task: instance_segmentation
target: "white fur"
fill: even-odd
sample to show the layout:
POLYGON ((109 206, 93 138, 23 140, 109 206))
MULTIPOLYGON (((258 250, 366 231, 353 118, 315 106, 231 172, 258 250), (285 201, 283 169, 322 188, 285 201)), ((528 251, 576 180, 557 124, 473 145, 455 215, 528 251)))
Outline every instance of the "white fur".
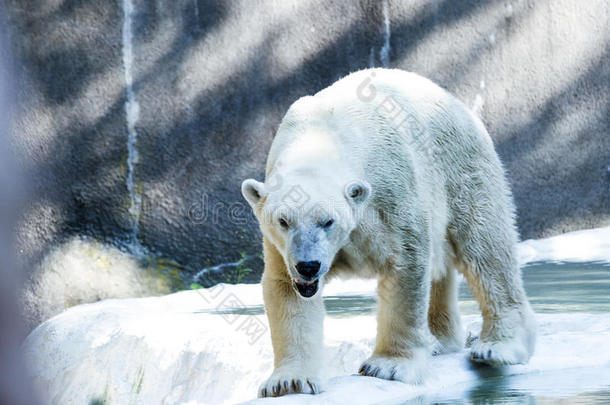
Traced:
POLYGON ((464 344, 457 306, 455 268, 464 274, 481 308, 485 320, 479 341, 472 346, 472 360, 494 365, 526 362, 534 351, 535 320, 525 295, 515 252, 518 237, 514 223, 514 206, 502 167, 483 124, 461 102, 425 78, 401 70, 371 69, 353 73, 313 96, 303 97, 291 106, 279 128, 268 156, 265 184, 246 179, 242 189, 260 223, 264 239, 265 270, 263 277, 265 304, 271 329, 276 371, 261 388, 260 396, 316 391, 291 382, 309 380, 321 388, 323 305, 320 292, 309 298, 300 297, 294 283, 303 280, 295 266, 302 260, 320 261, 319 290, 327 278, 343 274, 379 277, 379 301, 377 343, 372 357, 364 362, 360 373, 417 384, 425 379, 427 355, 460 350, 464 344), (321 226, 329 217, 335 221, 330 228, 321 226))

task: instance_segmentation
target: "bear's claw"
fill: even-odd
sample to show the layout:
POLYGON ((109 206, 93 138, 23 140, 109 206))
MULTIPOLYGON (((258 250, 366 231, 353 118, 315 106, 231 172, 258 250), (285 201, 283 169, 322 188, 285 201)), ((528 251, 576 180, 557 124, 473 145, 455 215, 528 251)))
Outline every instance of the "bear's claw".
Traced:
POLYGON ((400 357, 390 357, 374 355, 363 363, 359 370, 360 375, 374 377, 390 380, 398 380, 408 383, 417 384, 422 383, 427 373, 425 362, 418 360, 400 357))
POLYGON ((258 396, 262 398, 269 397, 277 397, 289 394, 303 393, 304 394, 319 394, 322 390, 322 384, 316 377, 288 378, 276 377, 272 376, 271 378, 261 385, 258 396))
POLYGON ((516 339, 509 339, 505 341, 495 341, 487 342, 479 340, 473 344, 471 349, 470 358, 473 362, 486 364, 495 367, 514 364, 523 364, 527 362, 530 356, 525 345, 520 342, 516 339))

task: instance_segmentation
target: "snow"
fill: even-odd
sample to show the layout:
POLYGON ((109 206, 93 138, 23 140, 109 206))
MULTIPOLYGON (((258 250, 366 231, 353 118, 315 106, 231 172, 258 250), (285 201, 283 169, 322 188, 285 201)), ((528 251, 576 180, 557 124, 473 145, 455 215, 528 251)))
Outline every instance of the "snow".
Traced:
POLYGON ((555 261, 572 262, 595 261, 610 262, 610 227, 577 231, 544 239, 523 241, 519 245, 519 257, 522 264, 539 261, 555 261))
MULTIPOLYGON (((260 285, 221 285, 212 288, 181 292, 161 297, 109 300, 74 307, 42 324, 29 335, 24 344, 24 352, 35 385, 51 404, 87 404, 95 402, 118 404, 187 404, 191 405, 244 403, 318 404, 398 404, 423 395, 430 398, 455 392, 457 396, 481 383, 481 378, 495 374, 512 376, 507 383, 542 391, 545 396, 564 395, 568 389, 582 392, 590 387, 591 381, 610 381, 610 314, 558 313, 537 315, 539 324, 539 338, 536 352, 529 364, 496 369, 473 368, 467 360, 467 351, 431 358, 430 365, 432 378, 424 385, 418 386, 353 375, 372 350, 377 329, 374 315, 327 317, 325 321, 325 337, 327 368, 330 378, 327 391, 318 396, 294 395, 276 399, 254 399, 259 385, 271 372, 273 360, 268 327, 263 311, 260 285), (549 374, 557 386, 549 388, 549 374)), ((610 260, 609 228, 567 234, 542 241, 524 241, 519 252, 526 252, 525 260, 610 260)), ((328 284, 324 295, 339 295, 371 292, 372 283, 354 280, 328 284)), ((476 335, 480 328, 480 316, 468 315, 462 318, 466 329, 476 335)))
MULTIPOLYGON (((82 404, 101 399, 114 404, 228 404, 251 400, 247 403, 272 403, 273 400, 254 400, 258 385, 272 371, 272 353, 266 320, 262 315, 232 314, 248 307, 228 304, 237 297, 247 302, 254 296, 251 286, 224 286, 214 293, 195 291, 182 292, 168 296, 136 299, 110 300, 74 307, 40 326, 25 341, 25 352, 35 384, 53 404, 82 404), (247 325, 259 326, 258 330, 247 325)), ((442 390, 477 383, 480 373, 467 362, 467 351, 436 357, 429 363, 435 377, 425 385, 417 386, 353 375, 372 350, 376 325, 374 316, 354 316, 343 318, 326 318, 325 329, 329 375, 333 377, 326 392, 319 396, 297 395, 283 398, 282 404, 330 403, 368 404, 373 402, 387 404, 400 403, 423 394, 432 395, 442 390)), ((576 368, 610 367, 610 314, 539 314, 540 336, 536 353, 528 365, 504 368, 504 375, 534 375, 544 372, 576 368)), ((479 316, 464 316, 464 323, 469 331, 476 334, 481 326, 479 316)))

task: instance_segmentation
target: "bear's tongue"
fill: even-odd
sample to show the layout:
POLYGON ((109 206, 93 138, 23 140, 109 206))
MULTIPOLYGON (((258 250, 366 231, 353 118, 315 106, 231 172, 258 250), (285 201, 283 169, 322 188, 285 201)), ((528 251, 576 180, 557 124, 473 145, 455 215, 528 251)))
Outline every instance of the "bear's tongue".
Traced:
POLYGON ((318 289, 318 280, 309 283, 301 282, 294 281, 296 288, 301 295, 302 296, 308 298, 314 296, 318 289))

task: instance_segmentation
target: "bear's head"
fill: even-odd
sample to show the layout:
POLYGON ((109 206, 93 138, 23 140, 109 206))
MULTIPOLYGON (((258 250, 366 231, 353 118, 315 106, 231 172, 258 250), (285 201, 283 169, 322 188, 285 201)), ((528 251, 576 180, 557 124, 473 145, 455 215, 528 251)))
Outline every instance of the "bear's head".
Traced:
POLYGON ((304 298, 312 297, 319 291, 324 276, 330 269, 338 252, 349 242, 352 231, 357 227, 364 203, 371 194, 371 186, 365 181, 353 181, 348 184, 338 184, 332 179, 316 177, 314 173, 285 176, 272 176, 273 181, 262 183, 252 179, 245 180, 242 184, 242 194, 251 206, 258 220, 263 234, 273 244, 284 259, 285 268, 295 290, 304 298))

